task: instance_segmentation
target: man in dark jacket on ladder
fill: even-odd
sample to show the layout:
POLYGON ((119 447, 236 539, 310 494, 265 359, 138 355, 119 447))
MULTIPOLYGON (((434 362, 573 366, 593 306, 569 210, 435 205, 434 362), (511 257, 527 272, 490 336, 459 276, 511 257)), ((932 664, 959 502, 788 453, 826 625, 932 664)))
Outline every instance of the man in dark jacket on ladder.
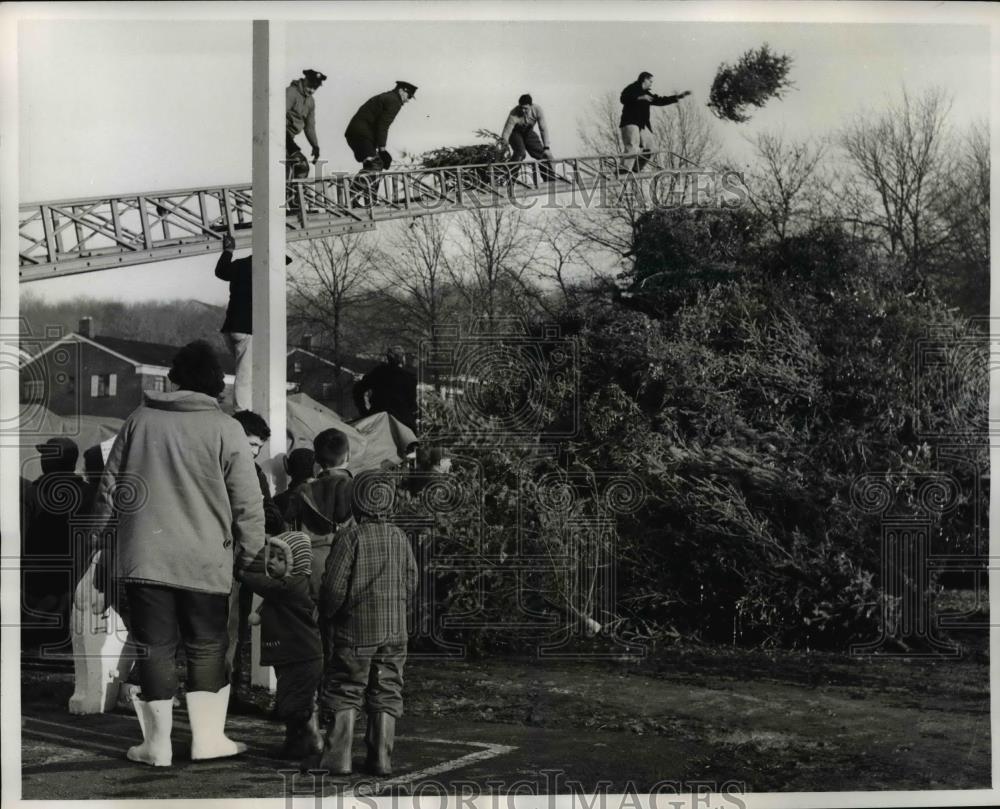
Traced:
MULTIPOLYGON (((229 300, 224 323, 221 330, 235 361, 235 377, 232 396, 233 413, 251 409, 252 374, 252 294, 253 290, 252 273, 252 256, 248 255, 239 259, 233 259, 233 253, 236 247, 235 239, 227 233, 223 238, 223 251, 215 266, 215 277, 229 283, 229 300)), ((286 255, 286 267, 293 260, 286 255)))
POLYGON ((345 132, 345 137, 355 157, 362 165, 362 171, 379 171, 388 169, 391 164, 391 157, 386 149, 389 128, 402 106, 414 97, 417 87, 406 81, 397 81, 394 89, 377 95, 369 99, 359 108, 350 121, 345 132))
MULTIPOLYGON (((629 85, 621 92, 620 101, 623 106, 620 122, 621 134, 625 155, 637 155, 634 164, 634 171, 641 171, 648 160, 647 155, 655 151, 656 145, 650 126, 650 106, 663 106, 672 104, 689 95, 691 91, 685 91, 677 95, 659 96, 652 92, 653 75, 648 72, 641 72, 636 81, 629 85)), ((622 169, 628 171, 627 162, 622 169)))

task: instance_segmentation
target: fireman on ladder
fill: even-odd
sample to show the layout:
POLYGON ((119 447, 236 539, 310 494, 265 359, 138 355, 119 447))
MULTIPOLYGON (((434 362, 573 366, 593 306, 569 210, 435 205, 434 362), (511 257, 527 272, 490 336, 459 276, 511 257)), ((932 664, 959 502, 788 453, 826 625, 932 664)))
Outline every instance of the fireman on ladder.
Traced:
POLYGON ((304 78, 291 81, 286 91, 286 178, 291 179, 303 179, 309 175, 309 162, 295 141, 295 137, 304 131, 306 138, 311 146, 313 162, 319 159, 320 151, 315 128, 315 102, 313 94, 327 78, 325 74, 311 69, 305 69, 303 73, 304 78))
POLYGON ((522 94, 518 100, 518 105, 511 109, 501 135, 501 141, 511 149, 511 162, 522 162, 527 154, 539 161, 541 179, 545 181, 555 179, 551 166, 552 153, 549 147, 546 123, 541 107, 534 104, 531 94, 522 94), (539 133, 534 132, 537 123, 539 133))
POLYGON ((407 81, 397 81, 394 89, 374 96, 366 101, 357 111, 351 119, 345 132, 345 138, 354 155, 355 159, 362 164, 362 171, 379 171, 389 169, 392 159, 386 148, 389 128, 402 106, 414 97, 417 87, 407 81))

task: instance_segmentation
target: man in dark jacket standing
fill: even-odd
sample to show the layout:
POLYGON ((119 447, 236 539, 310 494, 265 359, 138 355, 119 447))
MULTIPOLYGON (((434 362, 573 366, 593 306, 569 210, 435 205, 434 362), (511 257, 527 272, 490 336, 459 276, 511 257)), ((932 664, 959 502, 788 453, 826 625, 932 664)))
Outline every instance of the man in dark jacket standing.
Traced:
POLYGON ((417 381, 415 375, 404 369, 405 353, 401 346, 391 346, 386 353, 386 362, 369 372, 353 387, 353 394, 356 406, 362 417, 378 412, 387 412, 416 433, 417 407, 417 381))
POLYGON ((66 436, 57 436, 35 446, 41 457, 42 475, 25 489, 22 507, 22 637, 29 641, 42 640, 50 642, 54 651, 69 643, 70 608, 76 583, 77 571, 85 570, 89 549, 82 546, 72 527, 72 520, 89 512, 92 497, 83 478, 75 473, 79 452, 76 442, 66 436), (48 627, 47 621, 59 617, 58 626, 48 627))
MULTIPOLYGON (((229 299, 225 319, 221 330, 235 361, 235 377, 233 389, 233 413, 251 409, 252 375, 252 321, 253 299, 252 256, 248 255, 240 259, 232 259, 236 240, 227 233, 223 238, 223 251, 215 266, 215 277, 229 283, 229 299)), ((286 265, 291 264, 291 258, 286 256, 286 265)))
POLYGON ((389 128, 402 106, 414 97, 417 87, 406 81, 397 81, 394 89, 377 95, 369 99, 359 108, 350 121, 345 132, 345 137, 356 159, 362 164, 363 170, 372 171, 387 170, 391 164, 391 157, 386 149, 389 128))
POLYGON ((228 234, 223 237, 223 251, 215 268, 215 277, 229 283, 229 301, 224 322, 221 331, 235 360, 235 378, 233 390, 233 410, 237 412, 251 408, 252 334, 252 256, 247 256, 234 261, 235 239, 228 234))
POLYGON ((620 101, 623 106, 620 122, 621 135, 625 154, 637 156, 634 165, 634 171, 641 171, 648 159, 645 155, 655 151, 656 146, 650 127, 650 106, 664 106, 676 103, 681 99, 691 94, 689 90, 676 95, 659 96, 651 91, 653 77, 651 73, 641 72, 636 81, 624 88, 620 96, 620 101))

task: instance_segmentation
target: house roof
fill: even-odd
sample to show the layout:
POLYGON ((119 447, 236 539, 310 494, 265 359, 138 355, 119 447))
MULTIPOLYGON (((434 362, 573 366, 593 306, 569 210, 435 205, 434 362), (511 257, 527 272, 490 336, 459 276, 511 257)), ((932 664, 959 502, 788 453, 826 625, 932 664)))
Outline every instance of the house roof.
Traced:
MULTIPOLYGON (((88 338, 74 331, 52 344, 35 356, 24 360, 22 364, 26 364, 49 352, 57 345, 72 341, 91 344, 135 365, 159 367, 165 370, 170 368, 174 356, 180 347, 160 343, 100 335, 88 338)), ((342 358, 340 368, 356 377, 362 376, 381 364, 382 357, 365 357, 354 355, 349 355, 342 358)), ((337 367, 331 360, 315 352, 294 345, 286 352, 289 357, 297 353, 313 358, 333 368, 337 367)), ((231 375, 235 373, 235 361, 228 351, 218 349, 217 354, 224 373, 231 375)))
MULTIPOLYGON (((343 357, 340 366, 341 370, 345 371, 356 377, 363 375, 379 364, 379 360, 372 360, 352 355, 343 357)), ((310 350, 295 346, 288 350, 287 354, 290 358, 294 354, 300 354, 316 359, 332 368, 336 368, 335 362, 310 350)))
MULTIPOLYGON (((90 339, 98 345, 128 358, 138 364, 164 367, 170 369, 173 358, 179 349, 175 346, 164 344, 129 339, 104 336, 96 336, 90 339)), ((231 374, 235 372, 235 365, 231 355, 223 351, 216 351, 217 355, 224 373, 231 374)))
MULTIPOLYGON (((76 332, 72 332, 55 342, 50 344, 43 350, 24 362, 25 365, 35 361, 47 354, 58 346, 69 342, 88 343, 137 366, 151 366, 166 369, 171 368, 172 360, 179 348, 171 345, 130 339, 104 336, 87 337, 76 332)), ((216 352, 224 373, 231 376, 236 371, 233 357, 223 349, 216 352)))

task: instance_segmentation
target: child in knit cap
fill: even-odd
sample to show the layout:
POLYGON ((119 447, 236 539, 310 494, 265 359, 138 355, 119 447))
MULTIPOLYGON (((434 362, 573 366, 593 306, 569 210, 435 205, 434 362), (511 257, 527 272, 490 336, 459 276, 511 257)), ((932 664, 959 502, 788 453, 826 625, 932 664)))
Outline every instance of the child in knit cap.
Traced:
POLYGON ((277 681, 275 715, 287 724, 283 758, 301 758, 323 750, 315 708, 315 696, 323 673, 323 655, 315 606, 310 594, 310 580, 312 569, 312 552, 310 538, 301 532, 288 532, 275 537, 267 537, 265 573, 258 572, 259 566, 243 574, 243 583, 264 600, 249 622, 261 626, 260 665, 274 667, 277 681))

